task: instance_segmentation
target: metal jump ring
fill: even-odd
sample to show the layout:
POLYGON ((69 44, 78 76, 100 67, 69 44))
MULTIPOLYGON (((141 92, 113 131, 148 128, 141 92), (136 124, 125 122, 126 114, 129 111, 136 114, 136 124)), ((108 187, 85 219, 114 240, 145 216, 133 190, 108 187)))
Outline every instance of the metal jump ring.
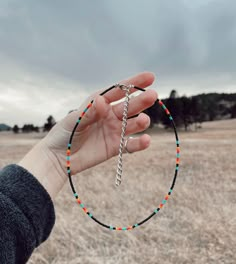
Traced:
POLYGON ((134 152, 129 151, 127 147, 127 146, 129 139, 130 139, 134 138, 130 136, 131 137, 127 137, 125 141, 124 146, 125 153, 133 154, 132 153, 134 152))

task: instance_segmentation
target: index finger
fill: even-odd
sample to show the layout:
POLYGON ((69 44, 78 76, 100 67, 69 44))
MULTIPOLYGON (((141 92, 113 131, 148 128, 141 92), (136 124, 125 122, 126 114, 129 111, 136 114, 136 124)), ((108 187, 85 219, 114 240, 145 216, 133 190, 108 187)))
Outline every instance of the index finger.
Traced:
MULTIPOLYGON (((150 72, 144 72, 125 80, 118 82, 121 84, 129 85, 130 84, 141 88, 145 88, 151 85, 153 82, 155 78, 154 74, 150 72)), ((110 90, 109 92, 103 95, 107 103, 110 103, 121 99, 124 97, 124 93, 121 89, 117 88, 110 90)), ((137 91, 134 87, 130 91, 130 93, 137 91)))

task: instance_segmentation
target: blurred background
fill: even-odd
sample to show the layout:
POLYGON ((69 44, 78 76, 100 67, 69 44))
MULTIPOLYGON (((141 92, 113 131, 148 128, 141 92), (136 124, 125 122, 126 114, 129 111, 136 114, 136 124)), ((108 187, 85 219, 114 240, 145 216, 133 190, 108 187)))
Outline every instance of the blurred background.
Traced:
MULTIPOLYGON (((236 263, 234 252, 236 245, 236 179, 235 175, 236 137, 236 2, 232 0, 187 0, 164 1, 155 0, 107 1, 74 1, 0 0, 0 167, 19 161, 31 147, 44 137, 51 127, 71 110, 76 108, 92 93, 142 71, 152 71, 156 76, 156 80, 152 86, 171 111, 179 131, 182 146, 181 168, 175 194, 164 210, 144 227, 130 232, 118 233, 109 232, 89 221, 75 204, 67 185, 55 202, 57 222, 50 239, 35 252, 29 263, 236 263)), ((87 202, 88 206, 102 220, 121 224, 138 220, 149 214, 159 203, 168 189, 174 169, 175 160, 174 137, 169 122, 156 104, 145 112, 151 117, 151 126, 148 131, 152 136, 152 144, 149 150, 126 157, 126 172, 127 182, 117 190, 113 189, 116 158, 81 174, 77 180, 81 195, 87 202), (143 183, 137 185, 137 178, 143 183), (95 178, 98 184, 92 184, 95 178), (104 174, 109 175, 104 181, 104 174), (98 198, 101 204, 95 203, 98 198)))
POLYGON ((153 86, 161 98, 168 96, 172 89, 176 90, 180 96, 214 92, 235 92, 236 30, 235 1, 205 0, 190 1, 178 0, 170 2, 153 0, 143 1, 69 1, 34 1, 0 0, 0 108, 2 122, 7 123, 12 126, 17 122, 20 126, 26 122, 41 125, 51 113, 57 120, 61 118, 71 109, 77 108, 90 93, 98 89, 107 87, 122 79, 142 71, 153 71, 156 75, 157 79, 153 86))

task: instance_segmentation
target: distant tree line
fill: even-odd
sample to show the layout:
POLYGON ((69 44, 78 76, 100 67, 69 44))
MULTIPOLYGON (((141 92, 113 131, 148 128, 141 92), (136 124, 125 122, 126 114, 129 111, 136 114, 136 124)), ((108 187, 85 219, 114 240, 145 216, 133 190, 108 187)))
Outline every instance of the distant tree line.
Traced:
POLYGON ((18 125, 14 125, 12 129, 13 132, 16 133, 22 132, 23 133, 40 132, 40 130, 44 132, 46 132, 50 131, 52 127, 56 124, 55 119, 51 115, 47 118, 47 122, 43 125, 43 127, 34 126, 33 124, 24 124, 22 128, 18 127, 18 125))
MULTIPOLYGON (((196 129, 200 127, 203 122, 208 121, 219 120, 223 119, 236 118, 236 93, 226 94, 224 93, 220 94, 216 93, 202 94, 190 97, 184 96, 179 97, 176 90, 172 90, 168 98, 162 100, 171 113, 172 116, 177 127, 183 127, 187 131, 191 125, 196 129)), ((167 129, 172 126, 167 116, 156 101, 154 105, 144 111, 144 112, 150 116, 151 122, 151 127, 156 124, 161 124, 167 129)), ((56 123, 54 118, 50 115, 47 119, 46 123, 41 127, 35 126, 32 124, 25 124, 21 129, 16 124, 12 129, 15 134, 21 132, 23 133, 36 132, 45 131, 43 132, 49 131, 56 123)))
MULTIPOLYGON (((201 122, 209 121, 232 118, 236 118, 236 93, 232 94, 217 94, 219 93, 202 94, 194 96, 189 97, 185 96, 179 97, 177 91, 172 90, 170 94, 169 98, 162 100, 171 113, 174 119, 174 121, 177 127, 184 127, 185 131, 193 124, 196 129, 201 126, 201 122)), ((145 111, 150 117, 151 121, 151 127, 155 124, 163 124, 166 128, 170 128, 171 124, 166 114, 161 108, 157 101, 154 105, 145 111)))

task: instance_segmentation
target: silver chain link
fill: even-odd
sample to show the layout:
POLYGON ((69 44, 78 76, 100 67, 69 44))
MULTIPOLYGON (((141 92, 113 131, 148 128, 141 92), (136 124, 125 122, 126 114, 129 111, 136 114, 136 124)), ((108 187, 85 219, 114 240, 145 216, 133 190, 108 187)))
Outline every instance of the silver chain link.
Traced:
POLYGON ((122 158, 124 146, 125 136, 126 131, 128 114, 129 102, 130 98, 129 96, 131 88, 135 86, 131 85, 128 85, 116 84, 116 86, 120 87, 120 89, 125 91, 125 97, 123 114, 122 123, 122 128, 120 140, 119 150, 117 168, 116 175, 116 179, 115 183, 117 187, 118 186, 121 184, 121 179, 123 170, 122 168, 123 164, 123 160, 122 158))

